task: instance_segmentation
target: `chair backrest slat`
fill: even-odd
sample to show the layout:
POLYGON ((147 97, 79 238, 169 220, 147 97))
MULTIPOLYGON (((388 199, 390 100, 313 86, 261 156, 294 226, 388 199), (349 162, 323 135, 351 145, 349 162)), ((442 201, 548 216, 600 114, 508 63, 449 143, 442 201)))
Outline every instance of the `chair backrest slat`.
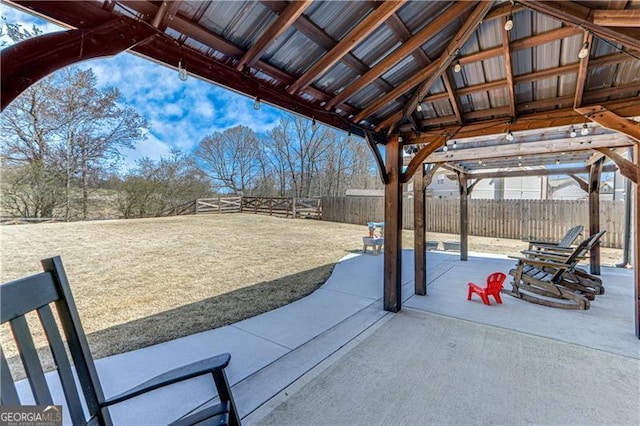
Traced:
POLYGON ((10 326, 17 345, 20 350, 20 355, 36 404, 45 405, 52 405, 53 402, 35 346, 30 331, 26 318, 22 315, 10 321, 10 326))
POLYGON ((9 367, 4 355, 2 348, 0 346, 0 404, 5 405, 20 405, 20 401, 13 380, 9 367))
POLYGON ((63 265, 60 256, 52 257, 41 261, 44 271, 52 273, 56 286, 61 298, 55 302, 57 312, 77 374, 84 395, 90 418, 97 416, 104 421, 101 416, 100 404, 105 400, 103 392, 80 319, 63 265))
POLYGON ((584 225, 579 225, 570 229, 560 241, 557 246, 566 248, 570 247, 572 244, 584 230, 584 225))
POLYGON ((58 373, 67 404, 68 410, 73 424, 81 424, 86 421, 75 380, 73 375, 71 366, 61 336, 50 307, 47 305, 38 309, 38 314, 44 330, 55 362, 58 368, 58 373))
POLYGON ((3 284, 2 289, 2 296, 0 299, 0 323, 4 323, 10 320, 25 314, 59 299, 55 284, 51 273, 43 272, 3 284))

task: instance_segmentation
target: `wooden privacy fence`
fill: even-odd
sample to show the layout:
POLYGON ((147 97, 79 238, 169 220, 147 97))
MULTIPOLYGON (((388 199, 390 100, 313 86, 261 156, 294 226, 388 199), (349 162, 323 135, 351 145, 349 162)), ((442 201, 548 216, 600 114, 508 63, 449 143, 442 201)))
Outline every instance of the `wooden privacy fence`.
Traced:
MULTIPOLYGON (((560 239, 569 228, 582 224, 588 231, 588 200, 484 200, 470 199, 468 206, 469 211, 468 222, 469 235, 526 240, 530 239, 556 241, 560 239)), ((384 197, 322 197, 322 220, 366 225, 367 221, 384 221, 384 197)), ((425 209, 427 231, 441 233, 460 234, 460 201, 456 199, 427 199, 425 209)), ((600 201, 600 228, 607 231, 600 243, 603 247, 622 248, 624 233, 624 201, 600 201)), ((413 229, 413 198, 403 198, 403 229, 413 229)))

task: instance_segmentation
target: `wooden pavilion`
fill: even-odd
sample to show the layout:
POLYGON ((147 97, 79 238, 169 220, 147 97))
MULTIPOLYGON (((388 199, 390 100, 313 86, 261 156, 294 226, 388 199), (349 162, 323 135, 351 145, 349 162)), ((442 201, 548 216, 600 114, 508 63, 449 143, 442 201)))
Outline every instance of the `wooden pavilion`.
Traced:
MULTIPOLYGON (((9 0, 9 4, 64 26, 69 30, 29 39, 2 51, 2 109, 33 83, 56 70, 84 60, 130 52, 209 81, 323 123, 366 138, 374 154, 385 186, 384 308, 395 313, 401 309, 401 273, 402 185, 413 178, 415 194, 415 294, 426 294, 426 260, 424 246, 424 189, 437 168, 446 168, 458 176, 461 198, 461 260, 467 257, 467 197, 481 178, 560 174, 573 176, 589 194, 589 234, 599 232, 598 183, 602 172, 617 169, 634 184, 633 264, 635 269, 635 332, 640 338, 640 206, 640 0, 558 1, 204 1, 31 1, 9 0), (404 151, 413 155, 405 168, 404 151), (632 158, 622 155, 631 148, 632 158)), ((599 273, 599 248, 591 250, 591 273, 599 273)))

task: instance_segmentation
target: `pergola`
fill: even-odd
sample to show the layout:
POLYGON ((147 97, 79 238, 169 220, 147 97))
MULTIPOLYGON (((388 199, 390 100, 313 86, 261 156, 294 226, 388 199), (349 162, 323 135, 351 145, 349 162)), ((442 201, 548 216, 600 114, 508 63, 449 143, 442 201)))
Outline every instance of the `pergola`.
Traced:
MULTIPOLYGON (((589 234, 598 233, 598 190, 600 173, 617 169, 634 184, 633 262, 635 270, 635 331, 640 338, 640 206, 640 123, 640 0, 580 1, 266 1, 11 1, 6 2, 61 25, 69 30, 29 39, 2 51, 2 108, 37 80, 61 68, 87 59, 115 55, 125 50, 268 103, 365 138, 375 156, 385 192, 384 309, 394 312, 401 310, 401 273, 402 185, 413 179, 415 195, 415 293, 426 295, 426 262, 424 242, 424 190, 438 167, 457 174, 461 197, 461 260, 467 259, 466 197, 481 178, 563 174, 573 177, 589 194, 589 234), (413 155, 405 165, 403 151, 413 155), (621 155, 631 147, 632 159, 621 155)), ((596 246, 591 253, 591 273, 599 273, 599 252, 596 246)))

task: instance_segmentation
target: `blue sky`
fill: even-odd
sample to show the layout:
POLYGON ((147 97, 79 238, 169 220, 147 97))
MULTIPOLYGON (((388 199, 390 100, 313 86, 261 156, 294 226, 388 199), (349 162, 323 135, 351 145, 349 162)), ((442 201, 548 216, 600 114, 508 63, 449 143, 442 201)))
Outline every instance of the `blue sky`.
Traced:
MULTIPOLYGON (((259 111, 253 110, 253 100, 226 89, 190 76, 185 82, 179 80, 177 71, 157 64, 128 53, 123 53, 115 57, 83 62, 77 65, 83 68, 92 68, 96 76, 100 87, 116 86, 122 93, 123 101, 148 120, 149 128, 147 139, 138 143, 135 150, 121 150, 125 157, 125 166, 132 166, 137 159, 145 156, 156 160, 169 154, 172 146, 186 152, 192 152, 200 141, 209 134, 239 125, 245 125, 260 133, 270 130, 286 112, 263 103, 259 111)), ((62 30, 57 26, 0 3, 0 15, 6 18, 9 23, 20 23, 29 30, 35 23, 44 33, 62 30)))

